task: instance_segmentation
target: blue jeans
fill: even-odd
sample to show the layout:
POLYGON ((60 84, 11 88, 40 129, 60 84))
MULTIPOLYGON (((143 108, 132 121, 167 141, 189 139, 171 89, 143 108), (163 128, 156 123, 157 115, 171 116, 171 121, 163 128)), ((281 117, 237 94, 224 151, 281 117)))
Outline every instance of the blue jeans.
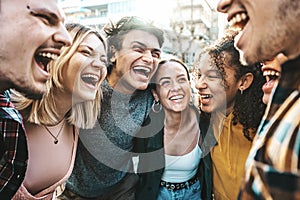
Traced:
POLYGON ((200 181, 198 180, 197 182, 190 186, 188 184, 187 188, 185 188, 178 190, 168 190, 168 189, 164 187, 160 187, 160 192, 157 200, 201 200, 201 192, 200 181))

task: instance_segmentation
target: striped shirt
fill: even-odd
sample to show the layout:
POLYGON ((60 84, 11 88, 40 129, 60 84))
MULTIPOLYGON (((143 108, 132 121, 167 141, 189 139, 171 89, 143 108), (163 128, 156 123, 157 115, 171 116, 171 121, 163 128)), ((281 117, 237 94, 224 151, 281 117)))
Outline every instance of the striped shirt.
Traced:
POLYGON ((300 56, 297 59, 286 62, 282 67, 282 75, 277 87, 273 95, 271 103, 268 104, 266 111, 255 138, 246 163, 245 174, 239 196, 239 199, 300 199, 300 162, 299 158, 300 148, 300 102, 299 98, 300 78, 300 56))
POLYGON ((8 96, 8 92, 3 92, 5 93, 0 94, 0 158, 0 199, 2 200, 11 199, 20 186, 24 178, 27 166, 28 152, 25 131, 24 127, 22 123, 22 119, 19 113, 15 108, 11 102, 8 96))

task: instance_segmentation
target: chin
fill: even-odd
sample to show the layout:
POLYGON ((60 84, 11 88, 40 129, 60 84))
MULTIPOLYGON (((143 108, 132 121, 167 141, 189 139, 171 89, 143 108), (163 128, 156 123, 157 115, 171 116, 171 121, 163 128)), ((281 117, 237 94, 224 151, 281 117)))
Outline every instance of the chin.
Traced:
POLYGON ((269 95, 264 95, 262 100, 264 104, 267 104, 269 100, 269 95))
POLYGON ((148 86, 148 84, 146 85, 142 84, 144 85, 139 85, 139 86, 135 88, 138 90, 146 90, 148 86))

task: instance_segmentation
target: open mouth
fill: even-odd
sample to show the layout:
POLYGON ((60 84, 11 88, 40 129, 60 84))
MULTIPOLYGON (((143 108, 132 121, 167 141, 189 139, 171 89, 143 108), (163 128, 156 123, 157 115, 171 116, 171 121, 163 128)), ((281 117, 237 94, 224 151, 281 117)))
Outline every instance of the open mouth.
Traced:
POLYGON ((184 95, 177 95, 170 97, 169 100, 179 100, 184 98, 184 95))
POLYGON ((94 74, 83 74, 82 76, 81 74, 81 79, 86 83, 93 86, 96 86, 99 81, 100 81, 100 76, 98 76, 94 74))
POLYGON ((265 76, 268 83, 270 80, 275 80, 279 79, 280 75, 280 72, 276 70, 271 69, 267 69, 263 71, 263 76, 265 76))
POLYGON ((59 55, 53 53, 47 52, 38 52, 40 53, 36 53, 36 55, 34 57, 36 62, 39 66, 42 69, 47 72, 49 72, 49 66, 48 66, 51 60, 55 60, 57 59, 59 55))
POLYGON ((203 99, 207 99, 212 98, 212 95, 208 94, 202 94, 200 95, 201 101, 203 99))
POLYGON ((199 95, 200 97, 200 102, 202 106, 205 105, 209 105, 210 102, 213 96, 210 94, 201 94, 199 95))
POLYGON ((243 13, 238 13, 232 16, 228 23, 230 27, 233 27, 231 28, 242 30, 245 26, 249 20, 249 18, 246 12, 241 12, 243 13))
POLYGON ((138 74, 140 74, 148 78, 149 78, 151 71, 151 69, 146 67, 138 66, 137 66, 133 68, 133 71, 138 74))

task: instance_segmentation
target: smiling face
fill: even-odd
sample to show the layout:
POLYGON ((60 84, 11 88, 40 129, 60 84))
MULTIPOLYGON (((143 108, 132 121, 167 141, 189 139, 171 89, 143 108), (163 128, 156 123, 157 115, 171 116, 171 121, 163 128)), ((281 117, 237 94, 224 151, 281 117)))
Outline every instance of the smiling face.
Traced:
POLYGON ((64 67, 62 73, 63 80, 61 80, 64 90, 68 92, 72 95, 73 99, 73 104, 90 100, 94 100, 98 89, 100 86, 100 84, 104 79, 107 73, 106 65, 107 61, 105 48, 101 40, 93 33, 89 33, 83 40, 79 45, 77 49, 70 59, 64 67))
POLYGON ((133 30, 124 35, 122 46, 119 51, 115 51, 114 56, 116 63, 112 71, 108 76, 108 80, 112 87, 113 87, 120 92, 127 93, 132 93, 135 89, 141 90, 145 90, 147 87, 152 77, 156 70, 158 61, 160 57, 160 48, 158 40, 155 36, 145 31, 139 30, 133 30))
POLYGON ((263 72, 263 77, 264 75, 266 79, 266 83, 263 85, 262 89, 264 93, 263 98, 264 105, 265 104, 267 104, 270 98, 271 93, 273 88, 278 81, 280 76, 281 70, 281 64, 287 60, 287 58, 281 53, 271 60, 263 62, 262 70, 263 72))
POLYGON ((160 66, 158 70, 155 78, 156 88, 153 93, 155 100, 159 100, 162 105, 167 112, 181 112, 187 108, 189 104, 190 100, 191 92, 191 86, 188 77, 186 69, 180 63, 172 61, 168 61, 160 66))
POLYGON ((279 53, 282 52, 289 57, 295 57, 299 55, 300 37, 300 24, 298 21, 298 17, 300 14, 300 1, 286 0, 285 1, 279 0, 220 0, 218 6, 218 11, 225 13, 228 13, 228 18, 229 24, 233 27, 237 27, 243 29, 236 38, 235 45, 241 51, 242 59, 245 63, 252 64, 259 61, 268 60, 274 57, 279 53))
POLYGON ((223 113, 230 113, 233 109, 235 101, 235 97, 238 91, 239 85, 239 81, 236 80, 235 75, 235 70, 231 67, 229 67, 228 62, 230 58, 229 54, 225 53, 225 64, 224 71, 225 73, 223 78, 220 72, 217 67, 212 65, 211 57, 208 53, 204 53, 200 58, 199 63, 196 69, 195 73, 196 79, 195 86, 198 90, 200 98, 201 110, 208 113, 219 111, 223 113))
POLYGON ((0 22, 1 27, 0 32, 1 37, 0 42, 0 57, 1 61, 0 82, 0 91, 10 88, 15 88, 20 91, 27 93, 30 96, 34 95, 41 96, 46 90, 45 83, 50 77, 47 67, 49 61, 56 58, 60 55, 60 51, 61 47, 71 45, 70 37, 64 26, 64 15, 61 9, 58 8, 56 0, 45 0, 41 5, 41 2, 37 0, 22 1, 14 0, 6 0, 1 1, 0 22))

